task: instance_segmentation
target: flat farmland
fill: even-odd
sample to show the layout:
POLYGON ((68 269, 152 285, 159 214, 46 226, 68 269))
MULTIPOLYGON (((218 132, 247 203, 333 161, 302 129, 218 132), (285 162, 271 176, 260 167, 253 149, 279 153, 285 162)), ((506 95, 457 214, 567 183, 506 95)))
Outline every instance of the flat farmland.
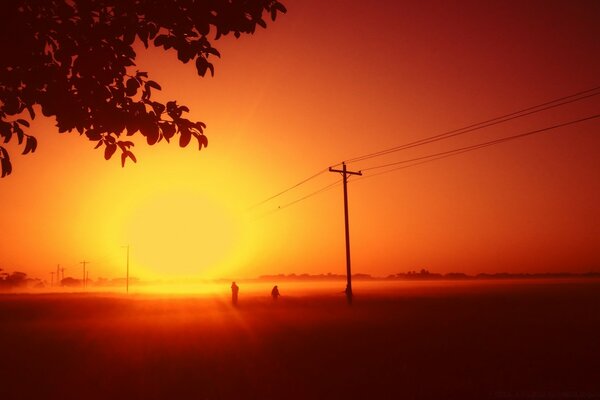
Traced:
POLYGON ((177 296, 138 294, 127 296, 107 293, 23 294, 0 294, 0 399, 415 399, 522 399, 541 398, 564 399, 600 399, 600 282, 594 279, 571 280, 444 282, 357 285, 354 305, 348 306, 338 288, 324 286, 312 292, 280 284, 283 295, 276 303, 262 292, 241 291, 239 307, 232 306, 227 295, 177 296))

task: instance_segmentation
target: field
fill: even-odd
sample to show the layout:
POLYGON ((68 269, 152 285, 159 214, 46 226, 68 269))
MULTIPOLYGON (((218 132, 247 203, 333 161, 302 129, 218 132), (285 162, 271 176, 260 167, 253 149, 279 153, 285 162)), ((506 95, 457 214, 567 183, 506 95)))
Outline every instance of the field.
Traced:
POLYGON ((262 291, 251 293, 242 286, 239 307, 232 307, 226 295, 160 295, 136 294, 128 296, 113 294, 0 294, 0 399, 541 399, 600 399, 600 284, 599 280, 565 280, 420 283, 356 285, 354 306, 347 306, 340 288, 324 288, 310 293, 279 284, 284 296, 275 303, 262 291))

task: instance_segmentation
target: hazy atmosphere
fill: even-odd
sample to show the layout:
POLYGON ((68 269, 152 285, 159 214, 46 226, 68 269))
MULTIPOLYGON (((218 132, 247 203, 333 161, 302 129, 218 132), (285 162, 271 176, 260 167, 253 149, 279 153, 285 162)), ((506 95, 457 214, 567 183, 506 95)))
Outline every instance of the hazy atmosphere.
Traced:
POLYGON ((423 400, 600 400, 600 0, 417 1, 258 0, 6 0, 0 7, 0 284, 0 400, 159 400, 172 399, 349 400, 390 399, 423 400))

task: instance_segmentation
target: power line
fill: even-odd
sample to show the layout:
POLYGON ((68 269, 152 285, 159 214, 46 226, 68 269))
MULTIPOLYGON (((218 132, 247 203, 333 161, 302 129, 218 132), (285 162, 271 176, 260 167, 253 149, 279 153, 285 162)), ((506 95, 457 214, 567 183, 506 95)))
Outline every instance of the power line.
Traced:
POLYGON ((291 186, 253 205, 248 209, 251 210, 272 200, 309 181, 315 178, 328 171, 328 169, 326 168, 291 186))
POLYGON ((275 213, 293 205, 314 196, 323 192, 327 191, 340 184, 341 184, 341 181, 336 181, 323 187, 302 197, 271 210, 266 212, 263 214, 255 218, 256 220, 264 218, 275 213))
POLYGON ((336 181, 323 187, 307 195, 293 201, 285 204, 281 206, 279 206, 277 210, 281 210, 293 205, 301 201, 305 200, 318 194, 328 190, 340 184, 342 182, 340 181, 336 181))
POLYGON ((417 166, 442 159, 462 154, 469 151, 473 151, 474 149, 467 150, 457 151, 453 153, 449 154, 442 155, 437 157, 430 156, 431 158, 398 167, 368 175, 369 176, 363 176, 354 180, 360 180, 360 181, 399 170, 417 166))
POLYGON ((435 157, 444 158, 447 156, 457 155, 466 152, 471 151, 505 142, 540 133, 566 126, 582 122, 600 117, 600 113, 594 115, 571 121, 559 124, 522 133, 501 138, 490 141, 468 146, 424 156, 375 166, 361 169, 362 171, 366 171, 388 167, 403 164, 425 160, 430 161, 434 160, 427 160, 435 157))
POLYGON ((449 131, 412 142, 361 156, 349 159, 345 162, 350 163, 357 162, 403 150, 427 144, 474 131, 526 116, 543 111, 578 101, 595 96, 600 95, 600 92, 592 93, 600 89, 600 86, 556 99, 507 114, 461 128, 449 131))
MULTIPOLYGON (((371 178, 376 176, 419 165, 462 154, 468 152, 514 140, 524 137, 544 132, 566 126, 594 119, 600 117, 600 114, 590 116, 551 126, 538 129, 485 142, 419 157, 375 166, 362 169, 361 172, 399 165, 403 165, 392 169, 356 178, 354 180, 362 180, 371 178)), ((305 200, 318 194, 331 189, 335 186, 340 184, 340 181, 336 181, 304 196, 277 208, 262 216, 267 216, 305 200)))
MULTIPOLYGON (((599 86, 566 96, 565 96, 517 111, 467 126, 462 128, 449 131, 402 145, 349 159, 346 163, 353 163, 393 153, 398 151, 423 145, 467 133, 543 111, 599 95, 599 86)), ((402 167, 359 178, 362 179, 433 161, 502 142, 560 127, 598 117, 593 116, 587 118, 553 126, 493 141, 412 159, 363 169, 364 171, 413 162, 416 163, 402 167)), ((326 168, 275 194, 251 206, 247 210, 251 210, 264 204, 312 180, 329 170, 326 168)), ((321 188, 316 191, 284 205, 266 214, 267 215, 288 207, 322 192, 331 188, 340 182, 336 182, 321 188)), ((343 163, 337 163, 330 167, 336 167, 343 163)))

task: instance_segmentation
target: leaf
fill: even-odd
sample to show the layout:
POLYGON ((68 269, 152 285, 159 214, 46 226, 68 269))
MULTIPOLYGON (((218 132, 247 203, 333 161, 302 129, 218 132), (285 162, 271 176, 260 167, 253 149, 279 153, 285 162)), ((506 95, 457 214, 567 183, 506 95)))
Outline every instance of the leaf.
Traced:
POLYGON ((115 152, 117 148, 116 144, 112 144, 112 143, 106 145, 104 156, 105 160, 109 160, 115 152))
POLYGON ((281 13, 286 13, 287 11, 286 7, 282 4, 278 2, 275 2, 271 7, 271 18, 274 22, 276 20, 277 12, 278 11, 281 13))
POLYGON ((32 136, 27 136, 26 141, 25 148, 22 154, 24 155, 29 153, 33 153, 37 147, 37 140, 32 136))
POLYGON ((148 29, 145 28, 147 27, 142 27, 138 30, 137 34, 140 39, 146 48, 148 48, 148 41, 149 33, 148 29))
POLYGON ((189 129, 185 128, 181 130, 180 135, 179 143, 180 147, 186 147, 189 143, 191 139, 192 135, 189 129))
POLYGON ((146 82, 146 86, 154 88, 158 90, 161 90, 161 86, 159 84, 154 81, 150 80, 151 81, 146 82))
POLYGON ((32 107, 32 106, 27 105, 27 109, 32 120, 35 119, 35 113, 32 107))
POLYGON ((95 149, 99 148, 104 142, 101 140, 100 139, 94 148, 95 149))
POLYGON ((24 132, 17 126, 18 129, 15 129, 17 136, 19 146, 21 144, 22 144, 24 137, 24 132))
POLYGON ((203 57, 198 57, 196 60, 196 67, 199 75, 203 77, 204 77, 207 71, 208 67, 208 61, 203 57))
POLYGON ((125 44, 130 45, 135 41, 135 38, 136 34, 135 29, 130 26, 129 26, 124 34, 123 40, 125 44))
POLYGON ((121 155, 121 160, 122 168, 123 166, 124 168, 127 157, 128 157, 135 163, 137 163, 137 160, 135 156, 132 152, 128 151, 124 151, 121 155))
POLYGON ((175 125, 172 123, 165 121, 166 122, 161 122, 159 125, 161 129, 163 136, 168 143, 170 139, 175 135, 176 131, 175 125))
POLYGON ((12 170, 12 166, 10 161, 9 158, 1 158, 0 160, 2 172, 0 177, 4 177, 11 174, 12 170))
POLYGON ((85 133, 89 140, 92 141, 97 141, 102 139, 102 134, 94 129, 90 129, 85 132, 85 133))
POLYGON ((146 138, 147 142, 149 145, 153 145, 157 143, 160 137, 160 133, 158 127, 159 126, 151 121, 147 121, 142 127, 141 130, 142 136, 143 134, 146 138))
POLYGON ((154 111, 157 116, 159 116, 164 112, 165 108, 166 107, 162 104, 158 102, 152 102, 151 104, 154 111))
POLYGON ((138 81, 134 78, 131 78, 127 80, 126 85, 126 95, 132 97, 130 96, 135 96, 140 85, 138 81))
POLYGON ((203 77, 206 75, 207 70, 210 70, 211 74, 211 76, 214 76, 214 67, 212 63, 208 62, 206 58, 205 57, 201 55, 196 60, 196 67, 199 75, 203 77))
POLYGON ((163 46, 166 43, 167 35, 161 34, 162 35, 158 35, 154 40, 154 45, 157 47, 163 46))
POLYGON ((159 30, 159 27, 155 24, 151 22, 147 24, 147 25, 149 33, 149 38, 151 39, 155 37, 159 30))
POLYGON ((105 138, 105 140, 107 143, 114 144, 116 143, 116 139, 112 136, 110 135, 106 135, 105 138))
POLYGON ((178 49, 178 58, 181 62, 186 63, 191 59, 192 59, 194 55, 192 52, 192 50, 186 47, 184 47, 178 49))
POLYGON ((220 52, 216 49, 211 47, 209 47, 206 51, 211 54, 215 55, 215 56, 220 58, 221 56, 220 52))
POLYGON ((287 9, 286 8, 282 3, 278 2, 275 2, 272 7, 277 9, 282 13, 287 13, 287 9))
POLYGON ((0 120, 0 134, 1 136, 5 136, 9 134, 12 134, 12 125, 9 123, 0 120))
POLYGON ((199 145, 199 150, 201 150, 203 146, 204 147, 206 148, 208 145, 208 140, 206 136, 204 135, 199 135, 197 139, 198 139, 199 145))
POLYGON ((13 132, 9 128, 4 134, 4 143, 8 143, 12 137, 13 132))

